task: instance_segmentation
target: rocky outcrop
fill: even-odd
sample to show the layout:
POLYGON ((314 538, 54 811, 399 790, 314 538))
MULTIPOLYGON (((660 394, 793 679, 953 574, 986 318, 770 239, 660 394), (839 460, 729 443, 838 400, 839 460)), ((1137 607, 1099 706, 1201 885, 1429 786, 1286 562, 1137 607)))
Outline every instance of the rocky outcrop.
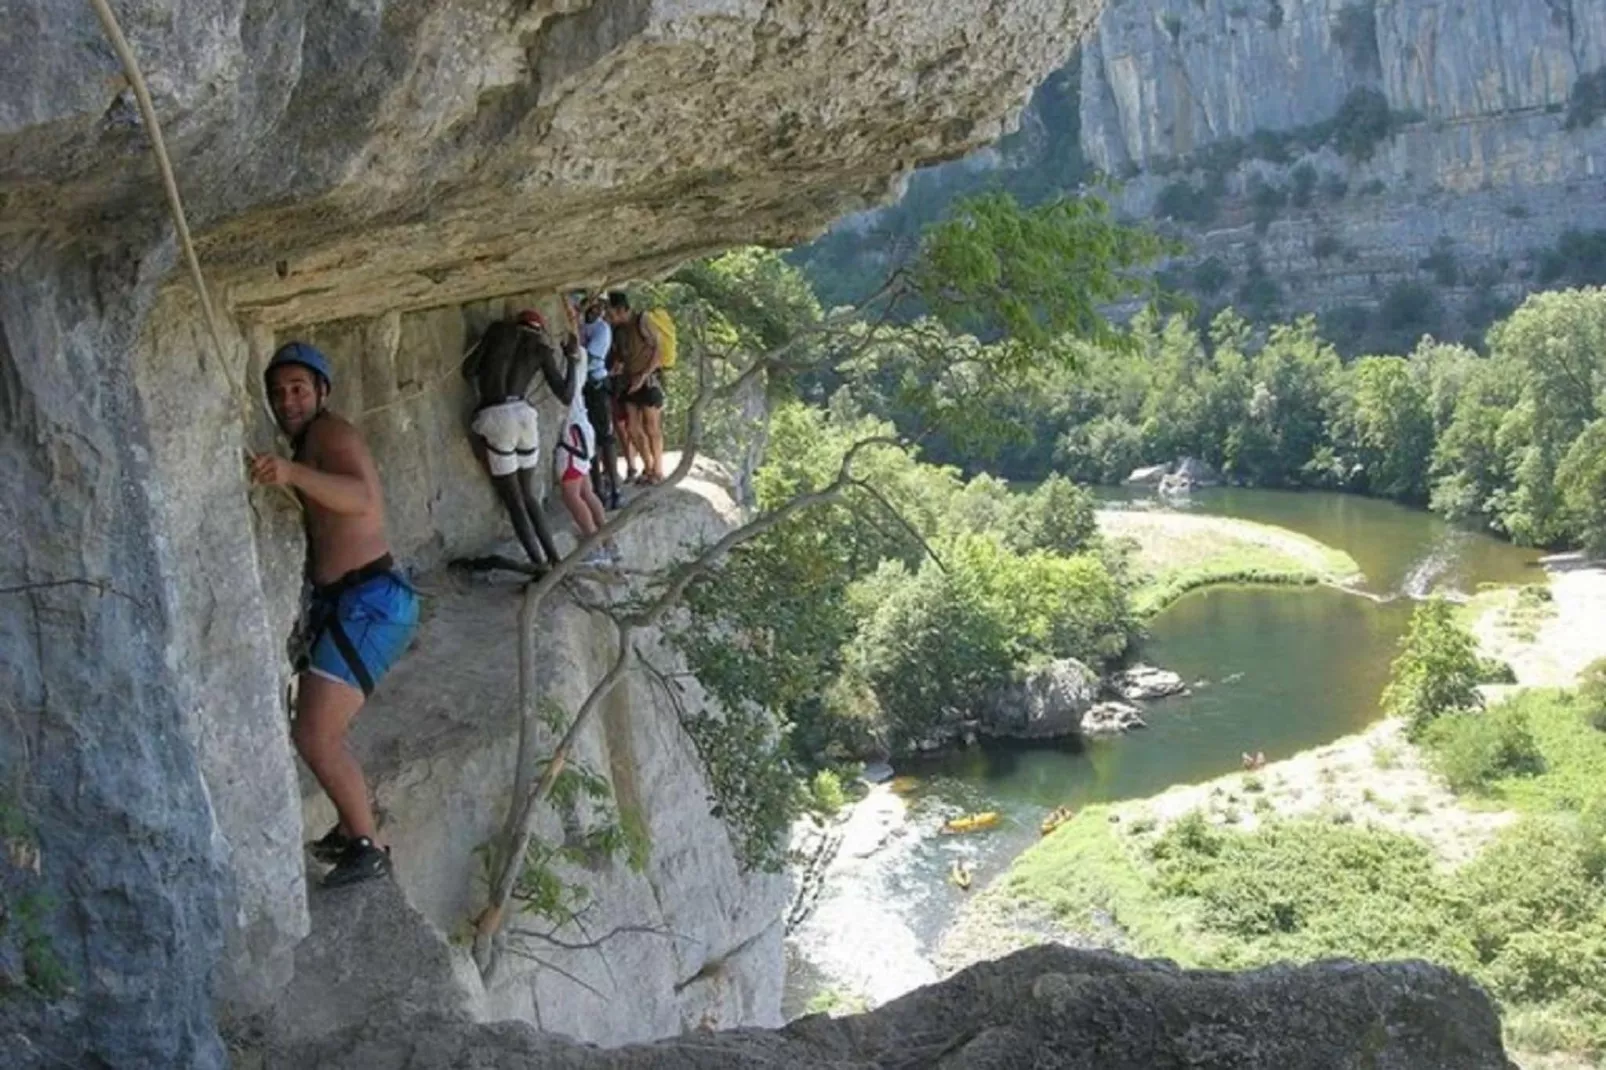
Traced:
POLYGON ((1231 1067, 1235 1070, 1335 1070, 1362 1065, 1388 1070, 1511 1070, 1502 1048, 1499 1021, 1487 996, 1470 981, 1424 963, 1369 965, 1335 962, 1234 974, 1190 971, 1110 954, 1044 945, 977 966, 862 1015, 838 1018, 814 1015, 777 1030, 695 1035, 601 1053, 511 1022, 487 1027, 451 1017, 380 1018, 323 1041, 268 1052, 268 1070, 403 1065, 419 1070, 542 1066, 556 1070, 703 1070, 784 1067, 811 1070, 916 1066, 974 1070, 1022 1066, 1054 1066, 1067 1070, 1180 1066, 1231 1067))
POLYGON ((1147 485, 1157 485, 1163 481, 1170 471, 1170 464, 1161 464, 1141 467, 1133 470, 1124 480, 1125 484, 1142 486, 1147 485))
MULTIPOLYGON (((1089 0, 1029 0, 990 13, 909 3, 667 2, 488 4, 466 1, 114 3, 154 94, 226 335, 217 351, 174 269, 173 242, 145 132, 90 6, 17 0, 7 5, 0 82, 0 574, 0 777, 37 840, 39 864, 0 876, 45 903, 40 940, 67 969, 68 995, 0 1004, 0 1043, 28 1063, 216 1067, 223 1059, 212 1021, 271 1003, 307 930, 299 805, 283 721, 284 639, 299 575, 297 520, 278 495, 246 491, 240 453, 274 441, 257 403, 239 395, 280 339, 311 336, 336 356, 336 405, 355 418, 375 449, 398 553, 418 567, 485 549, 498 513, 462 435, 465 398, 453 367, 484 318, 507 310, 500 296, 624 278, 735 243, 794 240, 886 194, 910 166, 960 154, 993 138, 1093 16, 1089 0)), ((665 893, 694 898, 704 890, 690 878, 665 893)), ((653 1029, 679 1018, 654 1010, 653 1029)))
POLYGON ((1109 682, 1109 687, 1123 698, 1131 701, 1156 699, 1186 692, 1186 685, 1179 674, 1151 666, 1139 665, 1112 675, 1109 682))
POLYGON ((1085 736, 1121 734, 1134 729, 1146 728, 1147 724, 1138 708, 1127 703, 1110 701, 1098 703, 1087 710, 1080 721, 1080 733, 1085 736))
POLYGON ((978 722, 980 734, 1008 738, 1051 738, 1077 734, 1086 710, 1096 701, 1100 685, 1098 675, 1077 659, 1066 658, 1053 661, 1030 672, 1021 680, 993 699, 978 722))

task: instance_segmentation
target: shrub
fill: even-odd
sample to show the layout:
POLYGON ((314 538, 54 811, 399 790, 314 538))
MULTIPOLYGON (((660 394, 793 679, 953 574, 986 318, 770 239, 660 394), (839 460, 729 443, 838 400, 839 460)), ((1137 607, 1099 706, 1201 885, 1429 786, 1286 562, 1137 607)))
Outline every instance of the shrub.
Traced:
POLYGON ((1386 190, 1386 185, 1380 178, 1374 178, 1363 184, 1360 191, 1363 196, 1381 196, 1386 190))
POLYGON ((1244 279, 1236 294, 1238 304, 1252 319, 1263 321, 1272 317, 1283 301, 1282 287, 1270 276, 1257 250, 1251 257, 1244 279))
POLYGON ((1433 720, 1446 713, 1474 708, 1478 705, 1479 659, 1474 638, 1455 623, 1452 604, 1437 598, 1421 603, 1415 610, 1406 635, 1401 641, 1401 651, 1392 664, 1390 680, 1383 696, 1383 707, 1389 715, 1405 718, 1411 736, 1419 736, 1433 720))
POLYGON ((1439 321, 1442 310, 1436 293, 1423 283, 1412 281, 1401 281, 1392 286, 1385 295, 1378 312, 1378 323, 1386 330, 1400 332, 1430 333, 1439 321))
POLYGON ((1231 272, 1218 257, 1212 256, 1194 266, 1192 273, 1192 282, 1195 290, 1206 296, 1214 295, 1231 281, 1231 272))
POLYGON ((1515 671, 1509 663, 1497 658, 1489 657, 1479 657, 1479 682, 1483 684, 1513 684, 1517 683, 1515 671))
POLYGON ((1570 130, 1591 126, 1601 115, 1606 114, 1606 66, 1581 76, 1576 80, 1569 98, 1564 128, 1570 130))
POLYGON ((1460 277, 1459 268, 1453 249, 1453 242, 1447 237, 1441 237, 1436 241, 1431 253, 1419 262, 1419 268, 1430 271, 1440 286, 1449 287, 1457 284, 1460 277))
POLYGON ((1308 162, 1303 162, 1294 168, 1291 175, 1292 183, 1291 201, 1295 206, 1302 209, 1309 206, 1318 180, 1315 168, 1308 162))
POLYGON ((1433 766, 1456 792, 1486 792, 1496 779, 1537 774, 1544 771, 1544 760, 1525 710, 1514 706, 1499 706, 1485 712, 1472 712, 1440 717, 1425 730, 1423 739, 1431 754, 1433 766))
POLYGON ((815 775, 810 784, 810 801, 813 809, 826 816, 832 816, 839 812, 847 802, 847 797, 838 774, 831 769, 820 769, 815 775))
POLYGON ((1287 191, 1281 187, 1266 183, 1256 178, 1250 194, 1250 200, 1257 232, 1264 233, 1288 201, 1287 191))
POLYGON ((1012 497, 1011 515, 1004 532, 1006 544, 1019 553, 1042 550, 1069 556, 1092 547, 1097 533, 1096 503, 1091 493, 1055 472, 1029 495, 1012 497))
POLYGON ((1332 144, 1338 151, 1354 160, 1363 162, 1371 159, 1378 145, 1392 135, 1396 121, 1383 94, 1378 90, 1367 87, 1357 87, 1347 95, 1333 121, 1332 144))
POLYGON ((1606 657, 1591 663, 1581 672, 1577 689, 1579 700, 1583 706, 1585 714, 1594 728, 1606 732, 1606 657))
POLYGON ((1323 231, 1314 238, 1312 244, 1312 255, 1318 260, 1325 260, 1341 253, 1344 247, 1340 239, 1331 233, 1323 231))
POLYGON ((1542 253, 1538 265, 1539 282, 1547 286, 1564 283, 1581 286, 1606 284, 1606 228, 1585 232, 1574 229, 1565 230, 1553 248, 1542 253))
POLYGON ((1335 172, 1328 172, 1323 175, 1321 183, 1321 191, 1324 196, 1333 201, 1342 201, 1348 193, 1348 183, 1342 176, 1335 172))
POLYGON ((1162 189, 1157 199, 1155 211, 1158 216, 1204 227, 1214 221, 1218 213, 1220 190, 1215 183, 1207 183, 1201 187, 1189 181, 1179 180, 1170 183, 1162 189))

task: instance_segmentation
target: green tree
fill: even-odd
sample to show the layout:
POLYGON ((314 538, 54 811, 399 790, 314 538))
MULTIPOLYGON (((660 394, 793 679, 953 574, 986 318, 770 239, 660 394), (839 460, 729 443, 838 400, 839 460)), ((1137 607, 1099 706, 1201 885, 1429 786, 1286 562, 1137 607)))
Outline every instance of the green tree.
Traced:
POLYGON ((1567 512, 1566 522, 1570 533, 1591 554, 1606 555, 1606 419, 1595 419, 1589 423, 1572 443, 1557 472, 1556 483, 1567 512))
POLYGON ((1504 423, 1505 447, 1511 460, 1512 484, 1502 508, 1502 524, 1518 542, 1550 545, 1580 534, 1571 528, 1557 481, 1558 468, 1587 425, 1601 416, 1601 399, 1606 393, 1606 291, 1594 289, 1535 294, 1510 317, 1489 332, 1492 357, 1518 362, 1524 371, 1522 398, 1514 413, 1515 420, 1504 423))
POLYGON ((1420 736, 1435 719, 1447 713, 1472 709, 1479 705, 1478 687, 1482 671, 1474 638, 1455 623, 1453 605, 1437 597, 1420 604, 1414 612, 1399 653, 1392 664, 1390 679, 1381 701, 1388 715, 1405 719, 1411 736, 1420 736))
POLYGON ((1015 499, 1003 533, 1005 544, 1018 552, 1045 550, 1069 556, 1090 548, 1097 538, 1096 504, 1091 494, 1062 476, 1054 473, 1030 494, 1015 499))
POLYGON ((1405 359, 1396 357, 1365 357, 1348 367, 1341 389, 1343 397, 1335 434, 1341 450, 1353 456, 1360 469, 1361 485, 1373 494, 1416 502, 1425 498, 1433 438, 1432 417, 1421 385, 1405 359))
POLYGON ((1074 657, 1096 667, 1125 651, 1135 627, 1123 588, 1099 557, 1089 554, 1066 557, 1042 551, 1019 554, 1008 549, 996 535, 960 536, 946 550, 943 564, 928 560, 911 574, 900 564, 884 566, 857 597, 870 611, 850 650, 850 665, 873 697, 895 744, 908 746, 925 738, 939 725, 977 715, 1010 682, 1034 664, 1053 658, 1074 657))

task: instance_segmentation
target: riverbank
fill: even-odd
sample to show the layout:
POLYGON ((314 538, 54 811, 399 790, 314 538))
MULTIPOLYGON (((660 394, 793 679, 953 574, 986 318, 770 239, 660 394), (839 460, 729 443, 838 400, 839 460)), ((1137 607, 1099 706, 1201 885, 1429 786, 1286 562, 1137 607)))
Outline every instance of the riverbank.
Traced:
POLYGON ((1133 607, 1141 616, 1152 616, 1191 590, 1217 583, 1245 583, 1299 585, 1323 583, 1348 587, 1361 579, 1361 569, 1350 555, 1311 538, 1280 527, 1235 518, 1141 509, 1101 509, 1098 513, 1099 531, 1110 540, 1129 540, 1133 548, 1131 560, 1138 582, 1133 594, 1133 607))
POLYGON ((1430 757, 1391 722, 1249 773, 1237 773, 1128 802, 1090 808, 1027 851, 963 910, 935 956, 943 971, 1047 940, 1175 958, 1184 964, 1232 968, 1283 958, 1425 956, 1467 970, 1494 987, 1506 1005, 1512 1046, 1560 1053, 1518 1059, 1530 1068, 1595 1066, 1583 1052, 1606 1047, 1606 1009, 1591 992, 1606 925, 1567 914, 1590 896, 1602 896, 1598 881, 1569 869, 1568 840, 1582 798, 1597 792, 1606 761, 1606 735, 1588 728, 1584 713, 1563 692, 1525 689, 1569 684, 1583 666, 1606 652, 1606 570, 1561 557, 1550 561, 1546 593, 1509 588, 1478 595, 1466 612, 1487 654, 1510 662, 1521 686, 1496 693, 1520 706, 1542 754, 1541 771, 1496 782, 1480 797, 1458 797, 1430 770, 1430 757))
POLYGON ((1542 586, 1502 587, 1478 593, 1466 606, 1463 618, 1478 640, 1481 654, 1509 663, 1520 686, 1535 687, 1569 686, 1589 662, 1606 655, 1606 563, 1586 561, 1579 553, 1553 555, 1542 560, 1548 583, 1542 586))

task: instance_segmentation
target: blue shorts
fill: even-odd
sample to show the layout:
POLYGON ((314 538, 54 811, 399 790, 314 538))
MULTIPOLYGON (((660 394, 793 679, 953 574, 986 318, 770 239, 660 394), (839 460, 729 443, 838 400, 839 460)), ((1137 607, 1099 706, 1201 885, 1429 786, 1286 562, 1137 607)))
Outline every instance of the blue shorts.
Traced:
POLYGON ((407 648, 416 629, 418 618, 418 598, 412 587, 396 571, 386 571, 333 591, 314 588, 307 618, 309 650, 305 670, 359 689, 367 696, 407 648))

